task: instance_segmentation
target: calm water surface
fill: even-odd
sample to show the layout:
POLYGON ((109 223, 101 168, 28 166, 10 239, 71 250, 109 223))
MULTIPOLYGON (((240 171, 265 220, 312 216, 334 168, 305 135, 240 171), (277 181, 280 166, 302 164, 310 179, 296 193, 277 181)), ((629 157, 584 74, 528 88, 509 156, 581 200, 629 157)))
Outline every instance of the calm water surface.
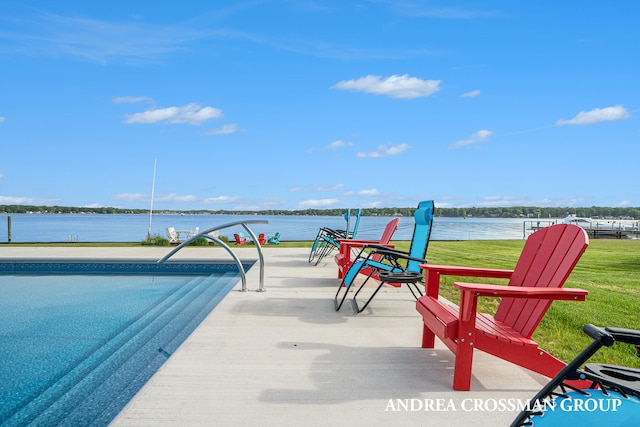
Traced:
MULTIPOLYGON (((11 241, 20 243, 27 242, 134 242, 144 240, 149 229, 150 215, 117 214, 2 214, 0 218, 0 242, 8 242, 8 217, 11 217, 11 241)), ((158 215, 151 216, 151 234, 166 236, 165 229, 170 226, 182 231, 199 227, 200 231, 223 224, 244 220, 267 220, 268 224, 249 225, 256 234, 265 233, 268 237, 280 231, 281 240, 313 240, 320 226, 343 230, 347 222, 340 216, 260 216, 224 215, 158 215)), ((524 219, 484 218, 434 218, 431 240, 467 240, 522 239, 524 219)), ((378 239, 390 217, 361 217, 357 237, 364 239, 378 239)), ((413 230, 413 217, 402 217, 398 231, 394 234, 394 240, 410 240, 413 230)), ((241 226, 220 231, 223 236, 232 236, 236 232, 245 232, 241 226)))

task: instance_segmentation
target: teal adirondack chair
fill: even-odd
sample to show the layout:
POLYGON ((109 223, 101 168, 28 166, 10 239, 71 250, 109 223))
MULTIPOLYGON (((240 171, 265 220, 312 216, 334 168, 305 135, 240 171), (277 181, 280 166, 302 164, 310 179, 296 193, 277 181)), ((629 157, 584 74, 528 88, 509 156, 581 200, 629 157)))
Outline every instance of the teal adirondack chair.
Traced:
POLYGON ((276 232, 274 236, 268 238, 267 241, 269 244, 273 244, 277 245, 281 242, 279 242, 280 236, 280 232, 276 232))

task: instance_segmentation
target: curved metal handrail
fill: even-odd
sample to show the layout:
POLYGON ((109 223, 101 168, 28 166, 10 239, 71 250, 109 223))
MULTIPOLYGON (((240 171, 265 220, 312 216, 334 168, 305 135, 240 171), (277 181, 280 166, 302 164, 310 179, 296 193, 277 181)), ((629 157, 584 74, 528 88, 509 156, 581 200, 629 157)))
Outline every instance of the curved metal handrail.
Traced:
POLYGON ((199 233, 184 241, 165 256, 157 261, 158 264, 162 264, 183 248, 199 238, 204 237, 217 243, 225 249, 232 257, 236 263, 240 271, 242 280, 242 287, 241 291, 247 291, 246 280, 246 275, 244 269, 240 260, 228 245, 219 239, 208 234, 215 231, 234 226, 242 225, 249 234, 253 240, 257 249, 260 263, 260 279, 258 292, 263 292, 267 290, 264 287, 264 258, 259 241, 253 231, 249 228, 247 224, 269 224, 266 220, 246 220, 233 222, 210 228, 199 233))

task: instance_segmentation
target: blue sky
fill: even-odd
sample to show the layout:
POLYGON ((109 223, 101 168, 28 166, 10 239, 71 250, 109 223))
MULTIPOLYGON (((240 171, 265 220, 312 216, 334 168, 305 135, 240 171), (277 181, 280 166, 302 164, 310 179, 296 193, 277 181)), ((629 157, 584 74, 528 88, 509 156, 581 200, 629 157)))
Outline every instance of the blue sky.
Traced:
POLYGON ((640 60, 638 54, 640 1, 493 1, 293 0, 142 2, 113 0, 108 2, 4 0, 0 6, 0 204, 84 206, 149 207, 153 188, 155 209, 283 209, 414 206, 419 200, 434 199, 440 207, 499 206, 640 206, 637 165, 640 148, 640 60))

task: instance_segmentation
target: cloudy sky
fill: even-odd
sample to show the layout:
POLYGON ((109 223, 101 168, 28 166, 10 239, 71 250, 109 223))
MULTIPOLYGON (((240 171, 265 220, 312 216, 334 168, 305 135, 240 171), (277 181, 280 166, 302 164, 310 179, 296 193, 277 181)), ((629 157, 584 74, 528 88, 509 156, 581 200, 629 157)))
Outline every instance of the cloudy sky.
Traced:
POLYGON ((639 1, 550 1, 284 0, 151 2, 113 1, 106 2, 10 0, 0 3, 0 204, 149 207, 152 195, 156 209, 284 209, 413 206, 420 200, 434 199, 440 207, 493 206, 640 206, 637 165, 640 148, 640 61, 637 54, 639 1))

